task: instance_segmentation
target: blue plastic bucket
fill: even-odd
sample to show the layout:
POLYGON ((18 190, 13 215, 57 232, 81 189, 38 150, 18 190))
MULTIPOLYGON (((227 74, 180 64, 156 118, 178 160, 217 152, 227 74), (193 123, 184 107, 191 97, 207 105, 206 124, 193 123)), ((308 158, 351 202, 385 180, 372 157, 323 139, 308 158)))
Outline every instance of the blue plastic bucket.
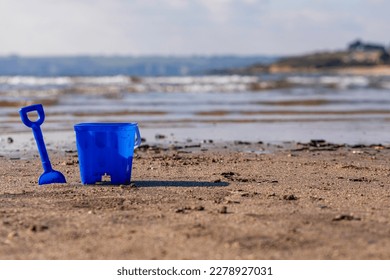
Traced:
POLYGON ((141 139, 137 123, 82 123, 74 125, 78 154, 81 179, 83 184, 94 184, 102 181, 103 176, 110 176, 111 184, 117 185, 122 184, 129 184, 131 179, 132 163, 134 149, 140 145, 141 139))

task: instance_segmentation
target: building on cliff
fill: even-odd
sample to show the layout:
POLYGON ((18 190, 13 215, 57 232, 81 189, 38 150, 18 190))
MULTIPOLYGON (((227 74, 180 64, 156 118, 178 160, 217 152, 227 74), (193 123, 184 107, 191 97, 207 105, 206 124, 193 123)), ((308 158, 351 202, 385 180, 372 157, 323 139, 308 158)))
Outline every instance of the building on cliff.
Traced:
POLYGON ((369 65, 386 64, 390 63, 390 55, 388 51, 385 46, 377 44, 365 43, 359 40, 356 40, 348 45, 348 55, 345 62, 349 64, 364 65, 369 65))

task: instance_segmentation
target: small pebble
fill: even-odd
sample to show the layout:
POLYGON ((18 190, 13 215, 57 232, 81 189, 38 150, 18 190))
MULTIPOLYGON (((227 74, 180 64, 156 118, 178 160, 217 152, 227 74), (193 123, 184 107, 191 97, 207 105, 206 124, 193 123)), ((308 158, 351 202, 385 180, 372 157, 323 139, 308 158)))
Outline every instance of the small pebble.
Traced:
POLYGON ((30 231, 35 232, 41 232, 46 230, 50 228, 46 225, 33 225, 29 227, 30 231))
POLYGON ((334 221, 340 221, 345 220, 349 221, 356 220, 361 220, 361 218, 359 217, 355 217, 354 215, 350 214, 340 214, 342 215, 338 215, 331 220, 334 221))
POLYGON ((227 208, 227 206, 222 206, 220 210, 219 209, 219 213, 223 214, 227 214, 228 213, 227 208))
POLYGON ((7 239, 12 239, 18 236, 18 233, 15 231, 10 232, 7 236, 7 239))
POLYGON ((293 194, 289 194, 291 195, 285 195, 284 194, 283 199, 288 200, 297 200, 298 198, 293 194))

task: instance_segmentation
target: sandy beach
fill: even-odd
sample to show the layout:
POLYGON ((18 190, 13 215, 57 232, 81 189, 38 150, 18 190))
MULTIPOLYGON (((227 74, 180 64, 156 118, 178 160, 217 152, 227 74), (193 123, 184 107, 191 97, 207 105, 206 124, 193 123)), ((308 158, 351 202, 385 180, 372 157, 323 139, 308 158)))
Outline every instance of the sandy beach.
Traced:
POLYGON ((66 175, 67 183, 38 187, 37 180, 42 171, 39 158, 33 152, 31 158, 15 158, 5 155, 0 156, 1 175, 0 202, 0 259, 390 259, 390 147, 380 145, 364 146, 360 145, 352 146, 330 144, 322 141, 314 141, 305 144, 287 143, 280 145, 239 142, 216 144, 211 143, 156 146, 145 143, 135 153, 131 185, 113 186, 107 184, 83 186, 80 182, 77 152, 71 149, 56 153, 49 151, 53 167, 66 175))
MULTIPOLYGON (((313 73, 325 74, 323 73, 331 74, 352 75, 375 76, 390 76, 390 65, 361 66, 355 66, 333 67, 328 67, 324 69, 318 69, 311 67, 300 67, 282 66, 276 65, 269 68, 269 72, 274 74, 279 73, 289 73, 287 74, 296 73, 304 73, 308 74, 313 73)), ((257 70, 255 67, 252 71, 265 71, 261 69, 257 70)))

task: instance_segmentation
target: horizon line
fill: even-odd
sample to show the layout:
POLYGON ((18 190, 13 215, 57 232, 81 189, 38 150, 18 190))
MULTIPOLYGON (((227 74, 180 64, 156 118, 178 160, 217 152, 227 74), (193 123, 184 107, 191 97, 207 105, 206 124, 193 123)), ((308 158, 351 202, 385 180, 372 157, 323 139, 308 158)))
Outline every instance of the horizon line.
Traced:
POLYGON ((260 57, 258 56, 267 57, 275 57, 286 56, 288 55, 274 54, 241 54, 237 53, 215 54, 96 54, 92 53, 88 54, 89 53, 69 54, 18 54, 14 53, 6 54, 1 54, 0 52, 0 57, 10 57, 33 58, 48 58, 50 57, 55 58, 64 57, 62 58, 71 57, 132 57, 136 58, 149 57, 162 57, 166 58, 173 57, 177 58, 196 57, 260 57))

